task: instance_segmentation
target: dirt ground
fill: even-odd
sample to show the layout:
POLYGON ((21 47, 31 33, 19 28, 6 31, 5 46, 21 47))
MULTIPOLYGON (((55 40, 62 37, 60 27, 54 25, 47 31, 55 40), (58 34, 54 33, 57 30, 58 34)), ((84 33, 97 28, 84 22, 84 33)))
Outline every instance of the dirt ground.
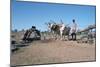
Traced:
POLYGON ((75 41, 69 41, 53 40, 46 40, 44 41, 33 41, 32 43, 28 44, 30 46, 23 47, 15 52, 11 54, 11 64, 12 66, 15 65, 13 66, 18 65, 22 65, 37 64, 41 64, 54 63, 73 62, 88 61, 93 61, 97 60, 95 58, 95 44, 78 43, 75 41))

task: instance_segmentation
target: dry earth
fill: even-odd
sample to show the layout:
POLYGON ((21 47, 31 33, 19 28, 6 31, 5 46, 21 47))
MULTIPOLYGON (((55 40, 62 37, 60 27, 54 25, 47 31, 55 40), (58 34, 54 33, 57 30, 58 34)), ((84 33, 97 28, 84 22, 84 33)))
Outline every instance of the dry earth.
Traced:
POLYGON ((44 41, 33 41, 32 43, 28 44, 30 46, 23 47, 15 52, 11 54, 11 64, 12 66, 17 65, 22 65, 37 64, 41 64, 54 63, 58 63, 69 62, 73 62, 88 61, 93 61, 97 60, 95 58, 95 44, 90 45, 92 44, 81 43, 79 44, 75 41, 69 41, 53 40, 46 40, 44 41))

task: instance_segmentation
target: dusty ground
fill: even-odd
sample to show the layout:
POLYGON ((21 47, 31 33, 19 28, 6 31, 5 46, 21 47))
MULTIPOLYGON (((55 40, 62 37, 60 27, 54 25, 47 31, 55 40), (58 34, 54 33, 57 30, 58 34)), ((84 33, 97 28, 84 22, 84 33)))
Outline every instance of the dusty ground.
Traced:
POLYGON ((84 44, 86 43, 79 44, 75 41, 62 41, 58 40, 56 41, 52 40, 49 40, 45 41, 34 41, 28 46, 22 48, 16 51, 15 53, 11 54, 11 65, 23 65, 34 64, 38 64, 53 63, 58 63, 67 62, 71 62, 86 61, 95 61, 95 44, 89 45, 91 44, 84 44))

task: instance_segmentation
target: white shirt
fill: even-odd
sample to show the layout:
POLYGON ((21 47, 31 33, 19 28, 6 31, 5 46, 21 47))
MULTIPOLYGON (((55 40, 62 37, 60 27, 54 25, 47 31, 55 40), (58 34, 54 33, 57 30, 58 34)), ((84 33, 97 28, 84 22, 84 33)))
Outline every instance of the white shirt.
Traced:
POLYGON ((77 24, 75 23, 73 23, 71 27, 71 33, 76 33, 77 31, 77 24))

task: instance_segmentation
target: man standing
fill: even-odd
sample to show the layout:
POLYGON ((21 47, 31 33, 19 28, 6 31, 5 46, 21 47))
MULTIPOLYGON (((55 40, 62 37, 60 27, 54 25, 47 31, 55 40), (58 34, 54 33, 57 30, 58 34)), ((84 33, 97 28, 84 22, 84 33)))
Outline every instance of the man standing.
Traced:
POLYGON ((75 19, 72 20, 73 23, 71 28, 71 32, 72 40, 76 40, 76 36, 77 28, 77 24, 75 23, 75 19))

